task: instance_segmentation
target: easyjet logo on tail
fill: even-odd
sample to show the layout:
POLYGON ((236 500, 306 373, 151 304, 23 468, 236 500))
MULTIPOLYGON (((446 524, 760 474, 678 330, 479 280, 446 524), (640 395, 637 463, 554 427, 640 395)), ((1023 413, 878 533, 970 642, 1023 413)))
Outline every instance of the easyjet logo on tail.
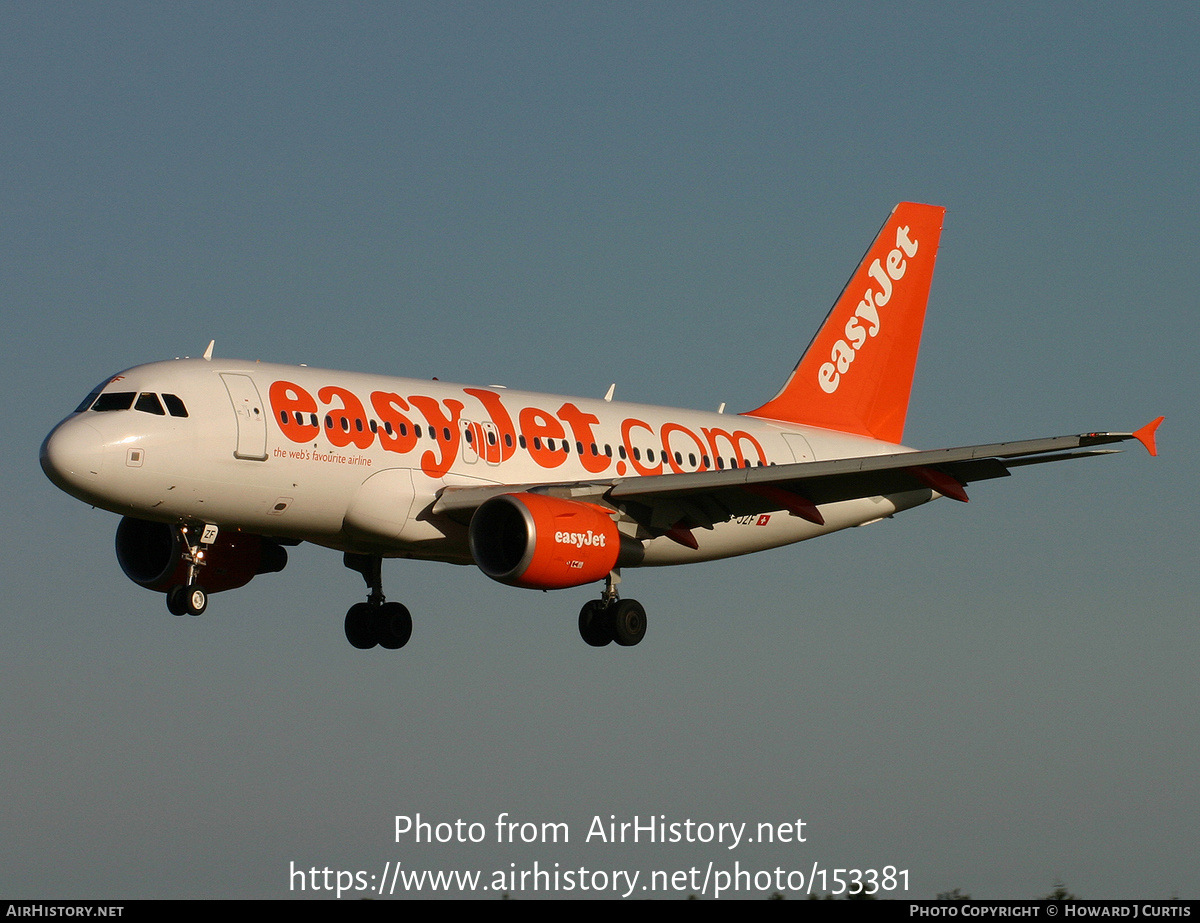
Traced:
POLYGON ((866 251, 780 393, 747 415, 807 426, 814 426, 895 443, 901 441, 945 210, 937 206, 903 202, 895 207, 866 251))
POLYGON ((892 296, 893 283, 902 279, 907 267, 906 258, 911 259, 917 253, 919 241, 911 238, 908 225, 896 228, 895 247, 886 256, 886 271, 882 260, 876 257, 867 272, 878 286, 878 290, 869 283, 853 315, 846 323, 844 330, 845 338, 836 340, 831 350, 830 359, 819 367, 817 372, 818 384, 825 393, 831 394, 837 390, 842 375, 847 373, 858 352, 869 338, 875 338, 881 329, 879 309, 887 305, 892 296))

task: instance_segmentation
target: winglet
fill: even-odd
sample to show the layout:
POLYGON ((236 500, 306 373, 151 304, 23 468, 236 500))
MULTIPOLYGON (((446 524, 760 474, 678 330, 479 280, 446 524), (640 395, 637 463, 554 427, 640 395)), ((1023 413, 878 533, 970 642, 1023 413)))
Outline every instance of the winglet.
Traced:
POLYGON ((1163 421, 1165 417, 1161 416, 1136 431, 1132 434, 1147 450, 1151 456, 1157 456, 1156 439, 1156 430, 1163 421))

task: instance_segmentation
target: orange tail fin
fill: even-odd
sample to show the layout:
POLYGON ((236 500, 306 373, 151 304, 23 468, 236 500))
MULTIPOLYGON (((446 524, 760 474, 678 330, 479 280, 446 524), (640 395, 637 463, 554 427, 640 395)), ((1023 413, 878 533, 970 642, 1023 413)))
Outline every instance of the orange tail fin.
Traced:
POLYGON ((892 443, 901 442, 945 209, 935 206, 903 202, 897 205, 866 253, 779 395, 747 415, 867 436, 892 443))

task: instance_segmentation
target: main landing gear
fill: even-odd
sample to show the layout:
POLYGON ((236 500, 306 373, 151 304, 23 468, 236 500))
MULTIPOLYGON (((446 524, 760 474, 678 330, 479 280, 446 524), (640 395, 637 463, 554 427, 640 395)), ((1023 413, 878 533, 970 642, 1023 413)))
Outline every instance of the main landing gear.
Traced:
POLYGON ((579 615, 579 633, 589 646, 600 647, 614 641, 620 646, 633 646, 639 643, 645 635, 647 620, 645 611, 641 604, 631 599, 619 600, 616 587, 620 580, 619 572, 613 571, 606 579, 606 586, 600 599, 590 601, 583 606, 579 615))
POLYGON ((207 606, 208 593, 198 582, 198 569, 205 564, 204 558, 205 554, 202 545, 206 538, 208 542, 214 541, 216 534, 216 526, 207 525, 201 533, 201 541, 196 541, 191 537, 187 526, 179 526, 180 542, 186 550, 181 553, 181 560, 187 564, 187 584, 172 587, 166 594, 166 604, 169 612, 176 616, 189 615, 198 616, 204 612, 207 606))
MULTIPOLYGON (((361 574, 369 589, 368 599, 350 607, 345 618, 345 634, 351 645, 359 649, 369 649, 378 646, 388 649, 399 649, 406 645, 412 634, 412 620, 408 609, 400 603, 386 602, 382 590, 381 557, 347 552, 343 555, 345 566, 361 574)), ((645 609, 634 599, 619 600, 616 588, 620 581, 619 573, 615 570, 608 575, 601 597, 585 604, 579 614, 579 629, 581 637, 589 646, 602 647, 614 642, 625 647, 637 645, 644 637, 647 625, 645 609)))
POLYGON ((400 603, 386 602, 382 590, 381 567, 382 560, 379 556, 348 553, 344 553, 344 564, 362 575, 370 591, 367 602, 354 604, 348 611, 345 618, 345 634, 351 645, 359 649, 370 649, 377 645, 387 649, 400 649, 409 641, 412 631, 412 620, 408 609, 400 603))

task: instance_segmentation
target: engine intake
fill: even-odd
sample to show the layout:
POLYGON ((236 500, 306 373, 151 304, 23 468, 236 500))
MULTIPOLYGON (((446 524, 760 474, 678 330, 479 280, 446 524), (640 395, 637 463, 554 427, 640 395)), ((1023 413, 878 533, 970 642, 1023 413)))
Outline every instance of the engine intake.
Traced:
MULTIPOLYGON (((143 587, 161 592, 186 583, 187 565, 183 558, 187 550, 176 527, 165 524, 124 517, 119 524, 116 535, 116 554, 122 570, 129 579, 143 587)), ((276 542, 256 534, 231 532, 219 534, 217 541, 207 546, 201 581, 210 593, 242 587, 256 575, 281 571, 287 564, 287 551, 276 542)))

